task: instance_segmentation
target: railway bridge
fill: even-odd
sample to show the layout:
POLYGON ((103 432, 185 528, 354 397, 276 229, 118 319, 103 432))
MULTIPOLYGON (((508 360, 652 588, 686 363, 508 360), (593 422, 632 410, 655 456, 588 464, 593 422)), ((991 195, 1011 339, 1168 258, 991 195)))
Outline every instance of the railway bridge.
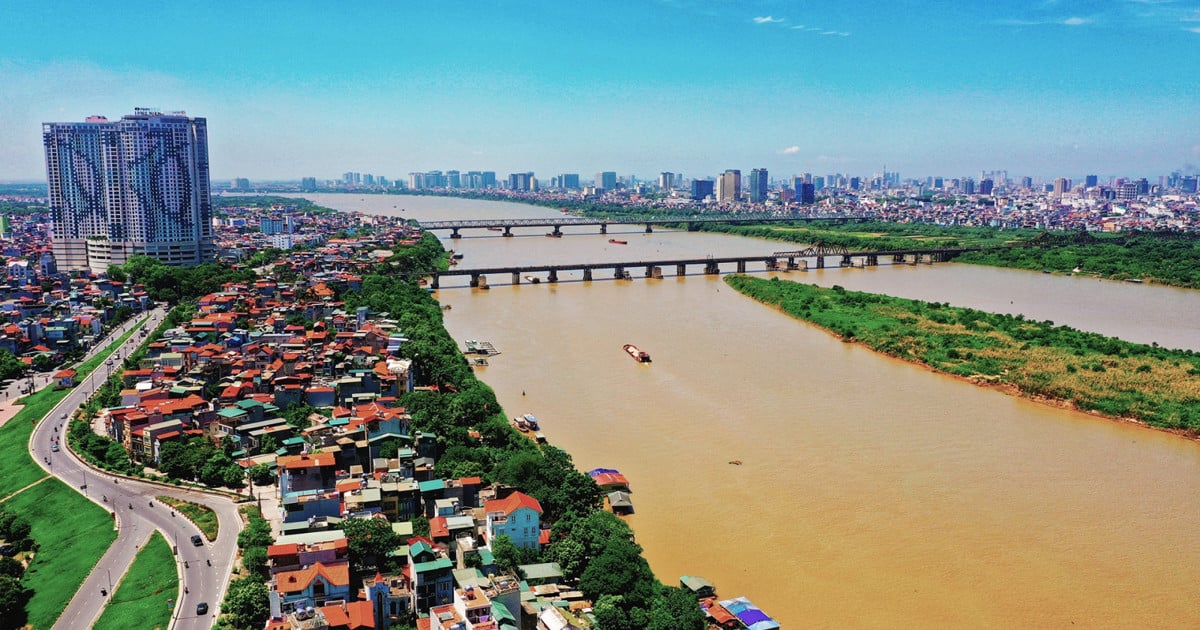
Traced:
POLYGON ((503 237, 514 237, 513 227, 553 228, 547 236, 563 236, 562 228, 569 226, 598 226, 600 234, 607 234, 609 225, 644 225, 646 233, 652 233, 654 225, 685 225, 688 231, 695 231, 699 225, 707 223, 750 224, 826 221, 844 222, 869 220, 867 215, 825 214, 801 215, 741 215, 725 216, 697 215, 693 216, 627 219, 602 219, 564 215, 559 217, 524 219, 496 219, 436 221, 420 222, 419 226, 425 231, 451 230, 450 239, 462 238, 461 230, 482 229, 501 233, 503 237))
POLYGON ((762 264, 765 271, 806 271, 811 268, 822 269, 827 267, 827 259, 834 259, 838 267, 867 267, 879 265, 881 260, 893 264, 910 264, 944 262, 964 252, 977 250, 982 248, 916 248, 900 250, 870 251, 850 251, 843 247, 818 244, 804 249, 774 252, 766 255, 683 258, 651 260, 518 265, 470 269, 458 268, 412 274, 429 278, 429 288, 439 289, 442 277, 467 276, 471 287, 487 288, 487 278, 509 274, 513 285, 521 284, 523 279, 532 283, 545 282, 554 283, 560 281, 560 274, 572 272, 581 273, 583 282, 595 280, 597 272, 611 272, 611 277, 618 280, 632 280, 632 270, 642 270, 645 278, 663 278, 662 269, 674 267, 676 276, 685 276, 689 267, 702 269, 705 275, 715 275, 722 272, 722 266, 733 272, 746 273, 750 264, 762 264))

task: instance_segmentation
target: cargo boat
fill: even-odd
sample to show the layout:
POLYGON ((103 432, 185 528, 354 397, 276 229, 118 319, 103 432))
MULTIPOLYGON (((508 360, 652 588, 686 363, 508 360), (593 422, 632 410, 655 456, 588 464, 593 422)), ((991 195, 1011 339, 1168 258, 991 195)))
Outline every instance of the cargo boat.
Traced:
POLYGON ((636 346, 632 344, 626 344, 622 347, 632 358, 641 363, 647 363, 651 362, 651 356, 646 352, 641 350, 636 346))

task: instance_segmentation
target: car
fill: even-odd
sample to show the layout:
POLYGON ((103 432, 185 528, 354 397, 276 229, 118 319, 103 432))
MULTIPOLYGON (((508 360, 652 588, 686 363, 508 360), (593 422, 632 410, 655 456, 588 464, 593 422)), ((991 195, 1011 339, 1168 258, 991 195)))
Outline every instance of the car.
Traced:
POLYGON ((200 535, 192 535, 190 539, 194 546, 203 546, 203 541, 200 535))
POLYGON ((203 615, 207 614, 208 610, 208 606, 207 602, 201 602, 197 604, 196 611, 196 615, 203 615))
POLYGON ((53 444, 51 449, 53 453, 54 452, 59 452, 60 449, 59 448, 58 444, 53 444))
POLYGON ((61 419, 65 420, 67 417, 67 413, 62 413, 60 419, 61 419))

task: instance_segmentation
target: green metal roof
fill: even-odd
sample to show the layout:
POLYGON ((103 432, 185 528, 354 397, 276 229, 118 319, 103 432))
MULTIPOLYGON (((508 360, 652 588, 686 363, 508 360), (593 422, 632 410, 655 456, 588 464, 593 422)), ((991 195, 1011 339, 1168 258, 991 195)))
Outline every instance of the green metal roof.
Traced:
POLYGON ((414 564, 413 568, 416 573, 421 573, 440 570, 448 570, 453 568, 453 562, 447 558, 441 558, 430 562, 418 563, 414 564))
POLYGON ((422 493, 445 489, 445 480, 438 479, 434 480, 424 481, 419 483, 419 489, 422 493))

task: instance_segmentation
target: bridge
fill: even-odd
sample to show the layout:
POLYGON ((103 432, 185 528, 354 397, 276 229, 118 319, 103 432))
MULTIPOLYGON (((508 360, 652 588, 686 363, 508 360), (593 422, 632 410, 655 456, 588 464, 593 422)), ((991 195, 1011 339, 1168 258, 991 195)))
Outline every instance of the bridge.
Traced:
POLYGON ((647 233, 653 232, 652 225, 685 224, 688 231, 695 231, 698 225, 706 223, 751 224, 826 221, 848 222, 870 220, 868 216, 860 215, 824 214, 797 216, 760 215, 743 215, 716 217, 709 215, 632 219, 600 219, 565 215, 560 217, 525 219, 499 219, 432 221, 418 223, 424 231, 451 230, 450 238, 457 239, 462 237, 459 231, 467 229, 484 229, 501 232, 504 237, 514 237, 512 229, 516 227, 552 227, 547 236, 562 236, 561 228, 568 226, 599 226, 600 234, 606 234, 609 225, 644 225, 647 233))
POLYGON ((597 271, 611 270, 613 280, 632 280, 632 269, 641 269, 645 278, 663 278, 662 268, 674 267, 676 276, 686 276, 688 267, 701 267, 705 275, 721 274, 721 265, 732 265, 736 273, 745 273, 750 263, 761 263, 765 271, 808 271, 809 259, 813 259, 813 268, 825 269, 827 258, 834 258, 840 267, 868 267, 878 265, 881 258, 895 264, 910 264, 942 262, 947 261, 962 253, 982 249, 978 247, 956 248, 920 248, 879 251, 849 251, 843 247, 818 244, 805 249, 775 252, 765 255, 692 258, 677 259, 559 264, 540 264, 469 269, 453 268, 448 270, 411 274, 430 278, 429 287, 439 289, 441 277, 468 276, 472 288, 487 288, 487 276, 509 274, 513 285, 521 284, 523 278, 532 283, 542 282, 542 274, 548 283, 557 283, 562 272, 582 272, 582 281, 592 281, 597 271))

